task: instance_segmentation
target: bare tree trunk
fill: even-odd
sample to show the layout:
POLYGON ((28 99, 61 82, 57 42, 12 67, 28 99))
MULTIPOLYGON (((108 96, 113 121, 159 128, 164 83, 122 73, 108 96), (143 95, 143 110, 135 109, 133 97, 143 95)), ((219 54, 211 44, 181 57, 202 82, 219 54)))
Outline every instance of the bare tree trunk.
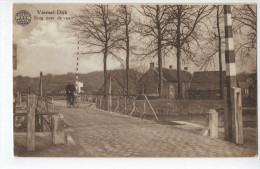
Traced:
POLYGON ((125 18, 126 33, 126 78, 127 92, 127 96, 129 93, 129 65, 130 49, 129 42, 130 44, 129 36, 128 21, 128 16, 127 9, 126 5, 124 5, 126 17, 125 16, 126 20, 125 18))
MULTIPOLYGON (((126 64, 126 83, 127 87, 126 85, 127 89, 127 96, 129 93, 129 49, 128 49, 127 49, 126 64)), ((129 44, 127 45, 128 47, 129 48, 129 44)))
POLYGON ((180 47, 177 47, 177 72, 178 86, 178 99, 182 99, 182 90, 181 75, 181 51, 180 47))
POLYGON ((107 84, 107 43, 105 46, 104 56, 103 60, 104 68, 104 92, 103 90, 104 93, 105 98, 106 96, 107 92, 106 94, 107 84))
POLYGON ((178 86, 178 99, 182 99, 182 91, 181 74, 181 38, 180 40, 181 36, 181 29, 180 31, 181 23, 181 17, 182 13, 180 5, 178 8, 178 12, 177 19, 178 20, 177 25, 177 29, 176 33, 177 33, 176 41, 177 57, 177 70, 178 86))
POLYGON ((170 31, 168 29, 169 24, 170 25, 171 21, 169 21, 170 6, 166 5, 141 5, 143 12, 140 12, 144 15, 143 16, 147 17, 148 21, 146 24, 146 22, 142 23, 141 21, 140 26, 141 24, 142 28, 140 32, 141 36, 145 38, 148 37, 152 39, 151 41, 147 43, 148 47, 148 52, 149 53, 145 54, 145 57, 157 56, 158 62, 158 75, 159 73, 158 82, 158 86, 157 86, 159 97, 162 98, 164 97, 163 73, 162 62, 164 55, 165 57, 167 52, 166 47, 168 46, 164 44, 166 44, 166 38, 170 31))
POLYGON ((126 58, 126 78, 127 92, 127 96, 129 93, 129 56, 130 58, 129 53, 129 39, 128 38, 127 43, 126 47, 127 45, 126 58))
POLYGON ((161 50, 162 46, 161 33, 161 28, 159 16, 160 12, 160 8, 158 4, 157 6, 157 11, 156 18, 157 24, 158 36, 158 40, 157 38, 158 42, 157 41, 158 45, 158 50, 157 48, 158 56, 158 64, 159 80, 158 89, 159 97, 162 98, 163 96, 163 80, 162 63, 162 54, 161 50))
POLYGON ((219 4, 217 7, 217 23, 218 37, 218 41, 219 45, 218 45, 219 61, 219 71, 220 85, 219 83, 220 87, 220 99, 223 99, 223 93, 222 78, 222 62, 221 47, 221 35, 220 30, 219 15, 219 4))
POLYGON ((102 14, 104 26, 105 34, 104 52, 104 61, 103 59, 104 65, 104 97, 106 97, 107 82, 107 63, 108 47, 108 29, 107 25, 108 26, 106 14, 107 14, 106 7, 108 11, 108 7, 109 6, 102 6, 102 11, 105 11, 102 14))
POLYGON ((161 98, 163 97, 163 79, 162 64, 161 49, 161 42, 158 42, 158 63, 159 79, 159 83, 158 90, 160 99, 161 98))

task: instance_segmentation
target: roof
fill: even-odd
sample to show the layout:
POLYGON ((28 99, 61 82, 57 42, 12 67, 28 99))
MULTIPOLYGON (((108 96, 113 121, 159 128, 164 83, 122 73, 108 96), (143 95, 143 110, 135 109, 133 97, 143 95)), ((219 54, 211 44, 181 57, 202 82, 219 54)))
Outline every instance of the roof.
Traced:
MULTIPOLYGON (((177 70, 175 69, 163 68, 162 71, 163 71, 163 75, 164 79, 168 82, 176 82, 178 81, 177 74, 177 70)), ((188 72, 189 71, 181 70, 181 80, 182 82, 186 82, 189 83, 191 79, 192 75, 188 72)), ((155 69, 158 74, 158 68, 155 68, 155 69)))
POLYGON ((237 74, 237 78, 239 82, 246 81, 249 79, 252 79, 254 82, 257 78, 257 73, 247 73, 243 72, 239 74, 237 74))
MULTIPOLYGON (((220 88, 220 84, 219 71, 204 71, 200 72, 194 72, 193 75, 192 81, 190 86, 190 90, 219 90, 220 88)), ((224 71, 222 71, 222 86, 225 87, 226 85, 226 72, 224 71)))
POLYGON ((253 81, 246 81, 244 82, 238 82, 240 88, 246 89, 250 87, 253 83, 253 81))

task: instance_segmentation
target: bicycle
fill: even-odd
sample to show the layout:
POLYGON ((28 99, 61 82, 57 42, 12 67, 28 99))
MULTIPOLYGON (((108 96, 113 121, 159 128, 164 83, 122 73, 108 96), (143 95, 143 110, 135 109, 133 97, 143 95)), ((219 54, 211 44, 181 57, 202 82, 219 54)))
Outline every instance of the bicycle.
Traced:
POLYGON ((69 108, 73 107, 74 108, 78 108, 79 107, 79 103, 78 96, 75 95, 75 94, 72 96, 67 96, 67 107, 69 108), (74 103, 73 100, 73 96, 74 98, 74 103))
POLYGON ((74 101, 73 107, 76 108, 80 107, 79 106, 79 96, 75 96, 74 101))

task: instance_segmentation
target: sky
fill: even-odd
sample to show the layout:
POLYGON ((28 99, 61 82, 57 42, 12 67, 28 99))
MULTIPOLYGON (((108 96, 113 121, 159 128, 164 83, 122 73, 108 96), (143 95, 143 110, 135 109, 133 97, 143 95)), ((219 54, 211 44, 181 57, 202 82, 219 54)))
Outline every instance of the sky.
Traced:
MULTIPOLYGON (((73 13, 85 5, 79 4, 53 4, 49 5, 45 4, 13 4, 13 17, 15 17, 16 13, 21 10, 26 10, 31 13, 32 19, 28 25, 24 26, 18 25, 14 18, 13 23, 13 43, 17 44, 18 61, 17 70, 12 71, 14 76, 20 75, 34 77, 39 75, 41 71, 45 74, 65 74, 69 72, 76 72, 76 66, 77 38, 75 37, 67 31, 66 26, 69 21, 64 18, 70 17, 71 12, 73 13), (52 12, 53 10, 57 13, 57 10, 66 11, 68 14, 42 14, 39 12, 48 11, 52 12), (46 20, 46 16, 54 17, 54 20, 46 20), (61 16, 62 20, 56 18, 61 16), (44 19, 40 20, 42 16, 44 19)), ((86 73, 94 71, 103 71, 103 60, 102 55, 93 55, 91 56, 80 56, 79 69, 79 73, 86 73)), ((120 63, 116 60, 108 56, 108 69, 115 69, 120 68, 120 63)), ((164 62, 163 67, 168 67, 173 64, 173 68, 176 68, 176 60, 174 55, 167 58, 164 62)), ((183 65, 181 66, 188 66, 191 72, 199 70, 197 67, 191 64, 187 65, 183 65)), ((242 69, 240 62, 237 66, 239 72, 249 69, 244 65, 242 69)), ((149 64, 152 61, 156 63, 156 59, 149 59, 145 65, 147 69, 149 64)), ((219 68, 211 66, 208 70, 213 70, 219 68)), ((225 64, 223 64, 224 70, 225 68, 225 64)))
MULTIPOLYGON (((70 16, 69 12, 77 10, 80 5, 73 4, 67 5, 55 5, 37 4, 29 5, 31 4, 17 5, 13 5, 13 12, 14 16, 19 10, 26 10, 31 13, 32 19, 30 23, 26 26, 18 25, 14 19, 13 24, 13 41, 17 46, 18 59, 17 70, 14 70, 14 76, 20 75, 27 76, 39 76, 41 70, 45 74, 64 74, 70 72, 75 72, 76 66, 77 38, 74 37, 66 31, 65 27, 68 22, 67 20, 57 20, 57 17, 68 17, 70 16), (39 14, 37 10, 47 11, 66 10, 68 14, 63 15, 61 14, 53 14, 49 15, 39 14), (45 17, 44 20, 39 20, 40 17, 52 16, 56 18, 52 21, 47 21, 45 17)), ((87 73, 87 72, 103 70, 102 56, 96 55, 91 57, 81 56, 79 66, 80 73, 87 73)), ((119 68, 119 64, 112 59, 108 58, 108 69, 112 69, 119 68)))

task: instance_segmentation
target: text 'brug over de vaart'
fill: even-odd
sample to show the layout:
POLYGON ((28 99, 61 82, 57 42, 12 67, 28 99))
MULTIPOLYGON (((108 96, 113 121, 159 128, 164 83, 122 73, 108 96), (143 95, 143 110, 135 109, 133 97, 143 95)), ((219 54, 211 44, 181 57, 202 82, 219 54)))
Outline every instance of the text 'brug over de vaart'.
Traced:
POLYGON ((72 17, 67 15, 70 14, 65 10, 52 10, 48 11, 44 10, 37 10, 37 13, 38 15, 33 16, 33 19, 36 20, 71 20, 72 18, 72 17))

